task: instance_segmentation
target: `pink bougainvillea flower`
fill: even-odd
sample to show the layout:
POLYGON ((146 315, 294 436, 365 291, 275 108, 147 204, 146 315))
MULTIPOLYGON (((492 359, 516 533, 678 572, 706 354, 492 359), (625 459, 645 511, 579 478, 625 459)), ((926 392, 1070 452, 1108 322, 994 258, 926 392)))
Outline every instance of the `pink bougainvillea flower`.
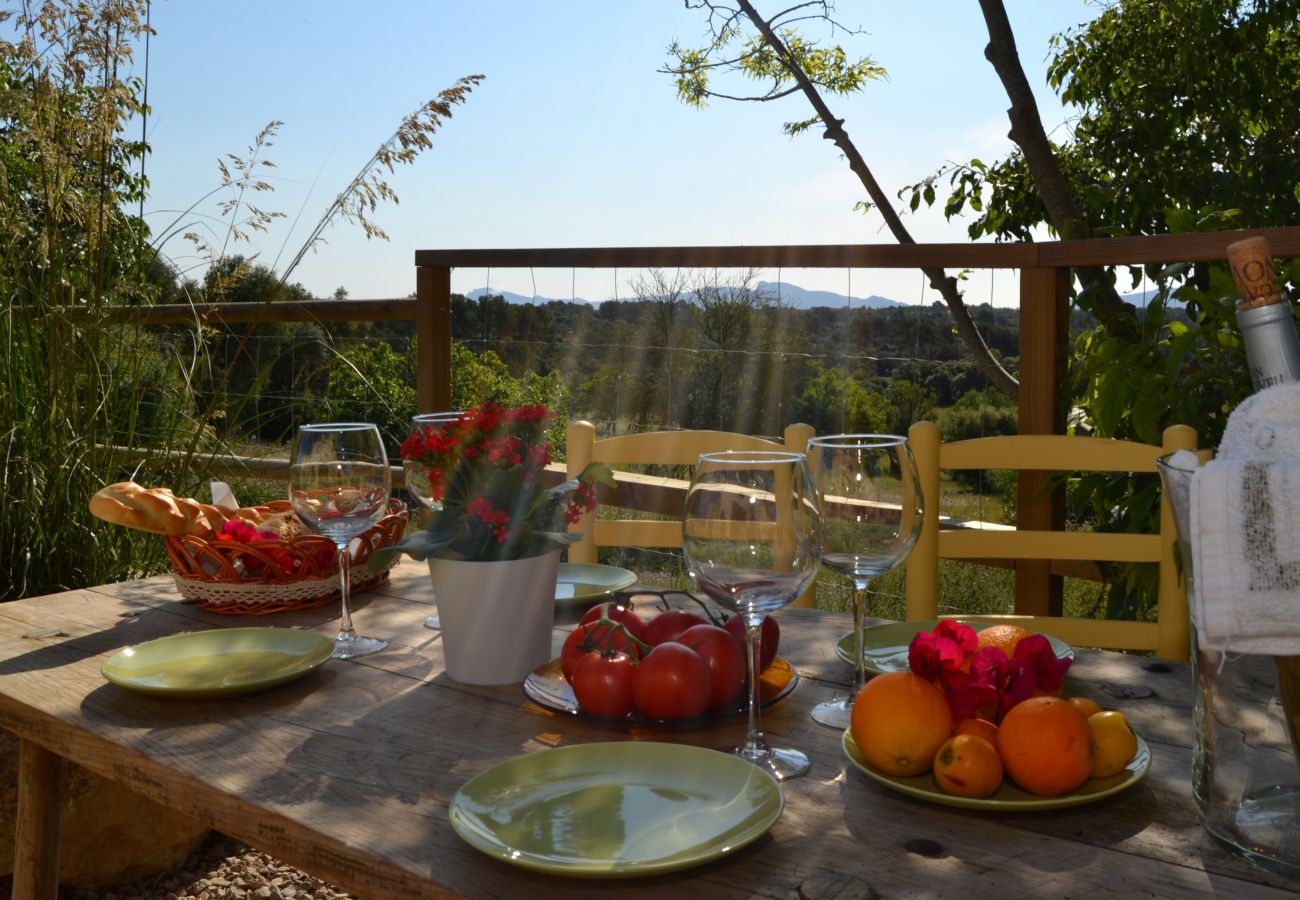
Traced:
POLYGON ((936 682, 944 689, 954 718, 982 717, 997 722, 1016 704, 1038 692, 1056 693, 1060 688, 1071 660, 1058 658, 1047 638, 1041 635, 1033 635, 1021 640, 1011 660, 995 646, 978 649, 978 639, 972 628, 950 620, 941 620, 933 632, 920 632, 909 645, 909 665, 914 673, 936 682))
POLYGON ((947 620, 941 620, 933 632, 919 632, 909 645, 909 666, 914 673, 934 681, 943 673, 961 670, 968 654, 976 648, 978 642, 974 631, 969 626, 947 620))
POLYGON ((1021 640, 1015 650, 1014 659, 1026 659, 1034 674, 1034 685, 1037 690, 1054 693, 1061 689, 1065 675, 1073 660, 1058 658, 1049 640, 1041 634, 1035 634, 1021 640))
POLYGON ((965 654, 973 654, 978 648, 978 636, 974 629, 970 626, 955 620, 943 619, 938 622, 934 632, 938 636, 948 638, 956 642, 965 654))

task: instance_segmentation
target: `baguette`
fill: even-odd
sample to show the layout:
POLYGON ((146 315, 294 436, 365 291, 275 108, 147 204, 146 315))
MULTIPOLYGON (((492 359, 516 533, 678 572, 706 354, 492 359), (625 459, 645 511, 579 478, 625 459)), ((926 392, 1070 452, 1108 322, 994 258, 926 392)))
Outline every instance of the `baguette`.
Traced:
POLYGON ((190 498, 178 498, 168 488, 145 488, 133 482, 120 482, 103 487, 89 501, 90 512, 105 521, 148 532, 166 535, 207 535, 220 528, 230 516, 212 504, 204 504, 190 498))

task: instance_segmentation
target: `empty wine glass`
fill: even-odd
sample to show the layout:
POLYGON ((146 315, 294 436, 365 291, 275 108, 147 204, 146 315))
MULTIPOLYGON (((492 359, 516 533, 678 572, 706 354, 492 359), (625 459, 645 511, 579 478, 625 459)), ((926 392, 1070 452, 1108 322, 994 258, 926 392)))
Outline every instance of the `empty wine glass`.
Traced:
POLYGON ((382 439, 376 425, 366 423, 326 423, 299 426, 291 456, 289 496, 294 512, 311 528, 333 541, 337 548, 341 590, 341 625, 334 642, 333 657, 345 659, 361 656, 385 649, 387 641, 361 636, 353 629, 350 612, 350 542, 377 523, 386 513, 392 477, 382 439))
POLYGON ((772 451, 736 451, 702 454, 687 493, 683 523, 683 548, 687 569, 699 588, 712 600, 744 617, 749 647, 747 674, 749 687, 748 726, 744 743, 734 753, 773 772, 780 780, 803 774, 809 767, 808 757, 798 750, 769 747, 761 730, 758 668, 762 624, 767 614, 790 604, 803 593, 815 576, 821 549, 821 520, 815 491, 803 454, 772 451))
MULTIPOLYGON (((430 467, 416 458, 403 458, 403 466, 407 491, 423 508, 426 517, 434 511, 441 509, 442 504, 440 499, 434 499, 430 467)), ((411 436, 417 435, 429 429, 435 431, 448 424, 456 421, 464 414, 460 411, 420 413, 412 417, 411 436)), ((433 629, 440 629, 440 617, 435 613, 424 620, 424 626, 433 629)))
POLYGON ((849 728, 853 704, 864 683, 863 626, 866 593, 871 579, 890 570, 907 556, 916 542, 922 520, 922 500, 914 459, 905 437, 893 435, 847 434, 814 437, 806 450, 810 469, 820 497, 824 530, 822 564, 852 580, 852 597, 854 680, 851 694, 818 704, 812 711, 813 720, 834 728, 849 728))

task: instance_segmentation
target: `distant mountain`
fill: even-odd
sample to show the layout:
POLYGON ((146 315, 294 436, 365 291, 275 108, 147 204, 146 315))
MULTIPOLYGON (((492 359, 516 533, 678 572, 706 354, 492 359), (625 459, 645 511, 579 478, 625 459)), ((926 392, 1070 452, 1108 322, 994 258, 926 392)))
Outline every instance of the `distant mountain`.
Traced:
MULTIPOLYGON (((908 305, 898 301, 877 295, 850 298, 835 292, 805 289, 790 283, 759 282, 757 287, 772 297, 778 297, 784 305, 799 309, 811 309, 817 307, 841 308, 851 304, 855 308, 879 309, 908 305)), ((541 296, 533 297, 512 292, 481 287, 464 294, 469 299, 477 299, 485 295, 500 295, 510 304, 543 304, 551 302, 576 302, 597 305, 602 301, 590 301, 583 298, 552 298, 541 296)))
POLYGON ((552 302, 575 303, 589 303, 593 305, 598 305, 600 301, 590 301, 577 297, 555 298, 540 296, 535 297, 497 289, 491 289, 487 287, 480 287, 465 294, 467 299, 477 299, 485 295, 496 296, 502 296, 508 303, 525 305, 544 304, 552 302))
POLYGON ((787 282, 776 283, 766 282, 758 282, 758 288, 766 290, 771 296, 778 296, 783 304, 800 309, 811 309, 817 307, 844 307, 850 303, 855 308, 880 309, 908 305, 899 301, 873 294, 865 298, 849 297, 831 291, 808 290, 787 282))

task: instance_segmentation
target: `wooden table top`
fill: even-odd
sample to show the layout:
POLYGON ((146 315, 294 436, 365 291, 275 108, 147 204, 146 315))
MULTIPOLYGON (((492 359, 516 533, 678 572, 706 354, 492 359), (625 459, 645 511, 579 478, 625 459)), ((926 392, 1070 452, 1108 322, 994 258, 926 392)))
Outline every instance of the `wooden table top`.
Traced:
MULTIPOLYGON (((425 566, 404 561, 388 584, 356 599, 359 631, 391 640, 388 651, 351 662, 333 661, 298 682, 243 697, 193 702, 149 697, 110 685, 99 672, 104 659, 124 645, 198 628, 267 625, 302 626, 332 635, 336 628, 336 605, 266 618, 219 616, 180 601, 169 576, 0 604, 0 727, 364 897, 393 898, 463 895, 494 897, 619 895, 631 897, 734 896, 806 897, 859 896, 1022 896, 1267 897, 1300 894, 1300 882, 1261 872, 1221 850, 1199 827, 1191 796, 1192 686, 1188 665, 1081 649, 1067 678, 1067 691, 1123 711, 1151 747, 1154 762, 1147 778, 1131 789, 1089 805, 1055 812, 997 814, 939 806, 890 791, 861 774, 843 757, 839 733, 812 723, 808 710, 850 681, 850 668, 835 656, 834 642, 849 629, 848 616, 798 608, 781 611, 782 652, 802 677, 793 694, 763 712, 769 739, 808 752, 812 771, 784 784, 786 809, 769 834, 730 856, 680 873, 614 881, 573 879, 532 873, 489 858, 463 843, 448 823, 448 803, 465 780, 504 760, 551 747, 610 740, 659 740, 730 749, 744 736, 743 715, 708 726, 676 729, 618 726, 559 715, 530 703, 518 687, 470 687, 453 682, 443 671, 440 633, 421 627, 433 598, 425 566)), ((571 624, 556 628, 557 645, 571 624)))

